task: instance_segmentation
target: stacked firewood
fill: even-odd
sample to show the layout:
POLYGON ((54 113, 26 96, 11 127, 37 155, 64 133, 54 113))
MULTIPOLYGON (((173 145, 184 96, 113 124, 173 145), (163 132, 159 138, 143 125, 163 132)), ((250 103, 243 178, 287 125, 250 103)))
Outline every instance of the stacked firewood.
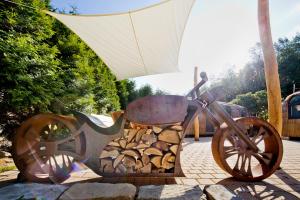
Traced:
POLYGON ((101 172, 106 173, 120 173, 124 174, 131 173, 172 173, 174 172, 176 156, 178 147, 183 136, 183 128, 179 125, 173 125, 165 127, 152 126, 151 128, 139 127, 124 129, 124 133, 122 137, 114 140, 109 143, 102 152, 100 156, 100 162, 101 172))

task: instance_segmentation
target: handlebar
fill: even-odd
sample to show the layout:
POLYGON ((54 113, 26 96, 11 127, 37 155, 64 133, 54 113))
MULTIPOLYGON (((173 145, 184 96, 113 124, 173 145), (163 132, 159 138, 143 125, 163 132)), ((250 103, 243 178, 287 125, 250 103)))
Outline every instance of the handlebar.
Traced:
POLYGON ((198 97, 200 96, 199 92, 199 88, 207 82, 208 80, 207 76, 205 72, 201 72, 200 75, 200 76, 202 80, 186 95, 186 97, 191 96, 193 99, 195 96, 198 97), (196 96, 195 94, 196 92, 196 96))

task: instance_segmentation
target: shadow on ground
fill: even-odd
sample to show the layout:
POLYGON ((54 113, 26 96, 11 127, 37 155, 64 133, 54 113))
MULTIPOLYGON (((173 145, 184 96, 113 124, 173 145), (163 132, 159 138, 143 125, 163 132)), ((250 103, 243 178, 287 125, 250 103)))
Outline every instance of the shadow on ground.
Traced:
POLYGON ((238 195, 244 199, 279 199, 298 200, 299 198, 283 189, 270 184, 264 181, 258 182, 239 182, 232 178, 228 178, 216 183, 224 186, 235 193, 237 195, 238 195))

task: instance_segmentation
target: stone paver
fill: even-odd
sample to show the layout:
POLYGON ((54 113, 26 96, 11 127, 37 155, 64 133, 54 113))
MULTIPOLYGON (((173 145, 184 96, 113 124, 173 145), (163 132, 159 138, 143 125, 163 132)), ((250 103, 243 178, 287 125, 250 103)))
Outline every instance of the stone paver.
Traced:
POLYGON ((242 200, 242 199, 231 191, 226 188, 225 186, 216 184, 214 185, 209 185, 204 188, 204 192, 209 200, 242 200))
POLYGON ((63 185, 45 184, 31 183, 27 183, 25 184, 14 184, 4 187, 0 188, 0 200, 24 199, 37 199, 56 200, 68 187, 63 185))
MULTIPOLYGON (((245 198, 260 199, 300 199, 300 141, 295 141, 283 140, 284 154, 281 166, 282 169, 277 171, 273 175, 261 182, 252 183, 240 182, 233 179, 221 169, 217 165, 213 159, 211 151, 211 137, 206 137, 204 138, 200 138, 200 142, 196 142, 191 138, 184 139, 183 150, 181 153, 181 162, 183 171, 186 177, 184 177, 169 179, 164 183, 160 183, 160 180, 153 178, 147 178, 140 181, 137 177, 132 183, 138 185, 142 182, 149 181, 149 184, 174 184, 199 185, 202 190, 205 185, 218 184, 224 185, 240 196, 245 198)), ((98 181, 102 180, 99 176, 87 169, 84 171, 73 173, 70 179, 69 179, 64 183, 72 183, 82 181, 98 181)), ((0 188, 15 180, 17 176, 18 170, 6 172, 0 174, 0 188)), ((107 179, 106 182, 112 182, 117 181, 112 179, 107 179)))
POLYGON ((166 200, 204 200, 207 198, 206 197, 203 193, 201 188, 197 185, 193 186, 183 185, 162 185, 158 186, 154 185, 149 185, 145 186, 141 186, 139 189, 137 200, 161 200, 159 199, 166 200))
POLYGON ((186 180, 191 183, 195 183, 195 181, 202 185, 219 184, 224 185, 235 193, 243 198, 250 199, 300 199, 300 142, 298 141, 283 140, 284 150, 284 154, 281 166, 282 169, 277 171, 271 176, 263 181, 252 183, 237 181, 231 178, 231 176, 218 167, 213 158, 211 151, 211 138, 205 137, 207 138, 200 138, 200 142, 194 142, 192 138, 187 138, 185 141, 181 159, 182 168, 186 177, 182 178, 176 178, 177 184, 185 184, 186 180), (194 173, 194 170, 200 170, 201 173, 194 173), (196 174, 200 177, 198 178, 191 178, 196 174))
POLYGON ((68 190, 63 193, 59 200, 81 200, 85 199, 110 200, 117 200, 115 199, 122 200, 133 200, 135 197, 136 192, 136 188, 134 185, 125 183, 116 184, 102 183, 77 183, 73 185, 68 189, 68 190))

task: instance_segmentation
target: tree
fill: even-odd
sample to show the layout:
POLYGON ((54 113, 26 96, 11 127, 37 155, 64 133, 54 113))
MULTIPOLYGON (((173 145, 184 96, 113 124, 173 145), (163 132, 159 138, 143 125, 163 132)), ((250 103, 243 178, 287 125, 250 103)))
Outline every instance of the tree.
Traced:
POLYGON ((286 39, 288 38, 283 38, 279 39, 275 46, 277 54, 279 69, 280 78, 282 91, 282 96, 285 97, 292 93, 293 93, 293 84, 295 84, 297 88, 300 88, 300 33, 297 33, 295 37, 291 40, 286 39))
POLYGON ((153 95, 153 91, 151 86, 147 84, 141 87, 137 90, 138 97, 142 97, 149 96, 153 95))
MULTIPOLYGON (((9 3, 0 2, 0 66, 1 70, 0 75, 0 91, 1 95, 0 104, 0 123, 4 133, 8 134, 12 132, 14 127, 21 121, 28 116, 38 112, 45 111, 62 87, 63 83, 59 79, 57 72, 59 69, 59 61, 55 56, 59 53, 57 48, 48 44, 47 41, 54 34, 53 27, 53 19, 38 11, 13 5, 9 3)), ((41 9, 47 8, 46 3, 38 0, 25 1, 27 3, 41 9)))
POLYGON ((232 103, 246 107, 251 116, 257 116, 264 119, 267 119, 267 94, 265 90, 262 90, 254 93, 249 92, 245 94, 236 95, 238 96, 230 102, 232 103))
POLYGON ((50 8, 49 1, 31 0, 21 0, 17 2, 39 9, 32 9, 5 2, 0 2, 0 75, 0 128, 3 134, 12 136, 14 129, 25 119, 39 112, 49 112, 60 113, 72 109, 88 112, 106 113, 120 108, 119 98, 117 92, 116 83, 116 78, 107 67, 85 43, 81 41, 79 37, 73 33, 62 24, 40 10, 50 8))

